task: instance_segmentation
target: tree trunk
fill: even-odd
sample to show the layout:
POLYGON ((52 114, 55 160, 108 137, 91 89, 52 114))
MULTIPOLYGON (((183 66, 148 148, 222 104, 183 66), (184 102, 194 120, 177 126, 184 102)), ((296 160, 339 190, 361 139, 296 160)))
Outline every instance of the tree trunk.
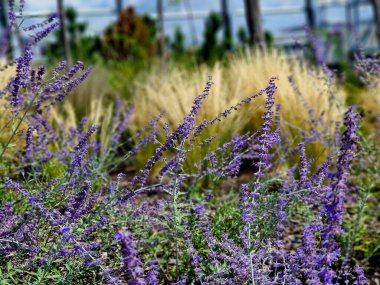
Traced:
POLYGON ((61 39, 63 47, 63 54, 65 59, 69 64, 70 60, 70 49, 69 44, 67 38, 66 32, 65 17, 65 11, 63 3, 63 0, 57 0, 57 3, 60 20, 60 27, 61 39))
POLYGON ((315 15, 315 10, 312 2, 314 1, 310 0, 305 0, 305 11, 307 23, 310 29, 313 30, 315 29, 316 22, 315 15))
MULTIPOLYGON (((4 0, 0 0, 0 5, 1 3, 0 10, 0 27, 4 29, 3 32, 4 30, 5 36, 4 34, 5 39, 5 43, 7 46, 5 49, 5 55, 8 61, 12 61, 13 59, 13 52, 12 43, 11 32, 8 20, 7 13, 7 6, 8 1, 4 0)), ((1 50, 4 47, 0 47, 1 50)))
POLYGON ((224 49, 228 50, 232 50, 232 42, 231 21, 229 12, 228 1, 226 0, 221 0, 222 15, 224 30, 223 45, 224 49))
POLYGON ((380 0, 371 0, 371 3, 373 7, 375 23, 376 27, 376 34, 378 43, 380 46, 380 0))
POLYGON ((255 47, 257 46, 260 48, 264 48, 264 37, 261 20, 260 1, 261 0, 245 0, 245 5, 247 25, 248 25, 249 37, 250 45, 255 47))
POLYGON ((163 0, 157 0, 157 13, 158 33, 158 54, 162 57, 164 57, 165 51, 165 42, 164 25, 163 6, 163 0))

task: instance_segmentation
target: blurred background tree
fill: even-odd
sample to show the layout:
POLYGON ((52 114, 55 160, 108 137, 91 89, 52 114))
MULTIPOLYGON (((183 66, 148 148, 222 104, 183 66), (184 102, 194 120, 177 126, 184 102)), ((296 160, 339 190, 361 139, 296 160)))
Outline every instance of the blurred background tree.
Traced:
POLYGON ((223 33, 224 31, 223 38, 223 46, 224 50, 229 51, 233 50, 233 43, 231 23, 228 2, 227 0, 221 0, 221 11, 223 22, 223 33))
MULTIPOLYGON (((101 42, 99 36, 94 36, 86 35, 87 23, 78 21, 78 12, 72 7, 68 7, 64 13, 67 33, 66 35, 70 51, 70 57, 74 60, 82 60, 84 59, 91 60, 100 55, 101 49, 101 42)), ((54 40, 46 44, 44 51, 46 55, 49 62, 53 62, 55 59, 60 58, 65 54, 64 46, 62 43, 62 38, 61 31, 59 30, 54 33, 54 40)))
POLYGON ((204 37, 203 42, 199 51, 199 57, 201 61, 214 61, 218 59, 222 56, 223 52, 223 47, 218 41, 218 34, 222 27, 223 26, 222 21, 220 14, 215 12, 211 12, 206 20, 205 24, 204 37))
POLYGON ((374 17, 376 28, 376 34, 378 43, 380 46, 380 0, 370 0, 370 2, 373 8, 374 13, 374 17))
POLYGON ((130 59, 145 60, 153 56, 156 52, 156 45, 155 47, 157 30, 155 21, 148 16, 141 16, 137 14, 133 6, 129 6, 120 12, 117 22, 108 27, 104 34, 104 42, 103 53, 106 58, 113 59, 130 59))
POLYGON ((173 56, 177 57, 182 56, 185 52, 185 36, 180 26, 178 26, 175 28, 173 40, 171 44, 171 48, 173 52, 173 56))
POLYGON ((264 47, 264 35, 262 27, 261 18, 260 0, 245 0, 245 4, 246 18, 249 34, 249 42, 251 46, 258 46, 262 48, 264 47))

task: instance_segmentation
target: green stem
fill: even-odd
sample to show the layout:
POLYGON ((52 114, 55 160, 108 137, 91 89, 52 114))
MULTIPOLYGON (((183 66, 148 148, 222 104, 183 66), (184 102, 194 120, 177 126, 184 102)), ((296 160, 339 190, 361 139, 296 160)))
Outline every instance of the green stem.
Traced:
POLYGON ((2 159, 3 155, 8 147, 10 143, 13 139, 18 130, 26 116, 29 111, 33 105, 33 104, 36 99, 38 95, 38 92, 33 98, 23 115, 20 120, 16 127, 11 136, 5 145, 1 153, 0 154, 0 160, 2 159))
POLYGON ((177 180, 176 178, 175 183, 173 190, 172 201, 173 212, 174 232, 175 245, 176 257, 176 279, 178 282, 179 278, 179 251, 178 234, 177 215, 177 190, 176 188, 177 184, 177 180))
POLYGON ((248 243, 249 251, 250 263, 251 275, 252 285, 255 285, 255 280, 253 267, 253 263, 252 259, 253 259, 251 248, 251 223, 249 223, 248 228, 248 243))

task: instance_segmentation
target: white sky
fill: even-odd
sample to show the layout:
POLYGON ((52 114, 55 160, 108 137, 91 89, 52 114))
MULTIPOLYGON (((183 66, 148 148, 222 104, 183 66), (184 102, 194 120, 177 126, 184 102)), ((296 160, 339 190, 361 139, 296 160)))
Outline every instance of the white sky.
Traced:
MULTIPOLYGON (((290 28, 295 26, 302 27, 305 22, 305 18, 304 14, 291 14, 289 15, 263 16, 263 21, 264 29, 268 30, 277 35, 284 31, 284 29, 290 28)), ((111 9, 115 7, 116 0, 64 0, 65 5, 74 7, 78 10, 95 9, 111 9)), ((56 11, 56 0, 26 0, 25 12, 31 12, 56 11)), ((80 18, 80 20, 88 22, 88 33, 100 33, 107 25, 115 20, 116 16, 103 16, 105 17, 80 18)), ((232 24, 235 34, 239 27, 245 27, 246 25, 244 17, 237 17, 235 13, 236 10, 244 8, 244 0, 229 0, 229 6, 232 19, 232 24)), ((134 5, 139 13, 154 13, 156 8, 156 0, 123 0, 123 6, 134 5)), ((220 0, 190 0, 193 11, 220 11, 220 0)), ((261 0, 261 4, 263 8, 269 8, 287 6, 302 6, 305 0, 261 0)), ((189 25, 186 21, 169 21, 165 23, 165 30, 167 35, 171 35, 175 27, 179 25, 185 34, 188 34, 190 30, 189 25)), ((344 8, 336 8, 328 11, 327 16, 335 21, 344 20, 344 8)), ((169 1, 164 0, 165 6, 165 11, 185 11, 184 4, 172 5, 168 4, 169 1)), ((197 19, 195 23, 199 42, 203 36, 204 19, 197 19)), ((367 9, 361 14, 369 16, 372 12, 367 9)), ((191 40, 188 35, 187 40, 191 40)))

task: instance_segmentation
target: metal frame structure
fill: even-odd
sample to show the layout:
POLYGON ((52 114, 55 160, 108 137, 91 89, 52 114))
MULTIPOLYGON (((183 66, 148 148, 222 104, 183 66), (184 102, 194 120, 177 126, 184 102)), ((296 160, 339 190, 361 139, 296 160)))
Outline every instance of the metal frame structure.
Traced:
MULTIPOLYGON (((376 37, 376 26, 373 13, 372 19, 363 19, 360 10, 364 7, 368 7, 373 8, 370 0, 319 0, 319 4, 316 8, 316 12, 318 16, 318 22, 317 27, 324 30, 330 31, 334 32, 334 26, 340 25, 340 32, 335 35, 340 38, 342 43, 342 48, 346 55, 350 57, 354 54, 356 54, 360 51, 363 51, 368 54, 377 53, 379 48, 379 43, 376 37), (344 9, 345 17, 344 22, 332 23, 327 20, 326 13, 330 8, 339 8, 344 9)), ((334 55, 330 54, 328 58, 333 59, 334 55)))
MULTIPOLYGON (((328 9, 336 7, 340 7, 344 8, 346 12, 345 23, 341 23, 346 26, 345 35, 345 39, 350 45, 349 49, 354 50, 358 50, 358 42, 365 46, 370 40, 375 29, 373 21, 361 21, 360 16, 360 7, 370 4, 370 0, 304 0, 304 5, 296 6, 287 6, 279 8, 262 8, 262 15, 278 15, 305 14, 305 22, 317 29, 332 29, 331 25, 325 19, 325 14, 328 9), (360 35, 353 36, 352 30, 356 30, 360 35)), ((125 0, 115 0, 115 9, 86 9, 78 10, 78 15, 88 17, 117 16, 123 6, 129 2, 125 0)), ((164 21, 173 21, 194 19, 204 19, 209 15, 209 11, 191 11, 191 15, 187 12, 163 12, 164 21)), ((24 12, 22 16, 18 14, 15 16, 26 18, 36 18, 45 17, 49 15, 52 11, 44 11, 40 12, 24 12)), ((289 40, 295 41, 288 35, 282 35, 274 39, 277 45, 286 45, 289 40)), ((245 16, 245 9, 240 9, 233 11, 237 17, 245 16)), ((302 41, 306 39, 299 33, 296 39, 302 41)), ((150 13, 149 15, 154 18, 158 18, 156 13, 150 13)), ((5 5, 6 0, 0 0, 5 5)), ((298 30, 294 28, 293 32, 298 30)), ((57 0, 59 2, 64 0, 57 0)), ((298 28, 303 29, 303 27, 298 28)))

